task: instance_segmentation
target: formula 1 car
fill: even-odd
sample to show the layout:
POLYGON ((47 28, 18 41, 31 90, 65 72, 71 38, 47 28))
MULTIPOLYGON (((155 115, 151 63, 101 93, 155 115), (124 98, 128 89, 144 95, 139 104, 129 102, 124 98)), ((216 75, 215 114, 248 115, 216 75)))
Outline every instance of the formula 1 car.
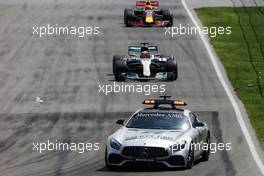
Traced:
POLYGON ((145 0, 147 1, 136 1, 136 8, 132 9, 125 9, 124 12, 124 22, 127 28, 128 27, 134 27, 132 26, 139 27, 148 27, 152 26, 161 27, 168 27, 173 25, 173 17, 172 13, 168 10, 163 9, 159 9, 159 2, 157 1, 145 0))
POLYGON ((148 43, 141 43, 135 44, 128 47, 128 55, 120 56, 122 55, 114 55, 113 60, 113 73, 116 81, 124 81, 127 79, 147 80, 154 79, 168 80, 171 81, 176 80, 178 76, 178 71, 176 59, 172 56, 168 56, 162 55, 158 53, 158 46, 148 43))
POLYGON ((119 120, 115 123, 122 125, 118 130, 108 137, 105 152, 105 164, 108 169, 117 169, 128 166, 144 166, 159 166, 167 168, 174 168, 183 167, 187 169, 192 168, 194 161, 198 160, 203 161, 208 161, 210 153, 210 131, 205 122, 201 122, 194 113, 189 110, 176 107, 186 105, 185 101, 177 99, 175 100, 168 99, 170 96, 162 96, 164 99, 145 99, 142 104, 153 105, 153 107, 140 109, 133 114, 126 122, 123 120, 119 120))

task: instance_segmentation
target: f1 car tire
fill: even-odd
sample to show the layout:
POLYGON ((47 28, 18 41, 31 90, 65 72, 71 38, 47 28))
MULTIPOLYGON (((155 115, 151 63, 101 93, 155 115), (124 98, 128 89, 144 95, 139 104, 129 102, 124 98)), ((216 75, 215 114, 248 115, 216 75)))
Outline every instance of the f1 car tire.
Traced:
POLYGON ((121 59, 122 56, 118 55, 114 55, 113 58, 113 65, 112 63, 113 69, 113 74, 115 74, 115 65, 116 61, 121 59))
POLYGON ((176 60, 173 58, 171 58, 167 60, 168 75, 167 78, 168 81, 173 81, 177 79, 178 77, 178 69, 176 60))
POLYGON ((121 81, 125 81, 126 79, 122 74, 124 71, 125 73, 126 67, 126 66, 125 62, 121 60, 117 60, 115 63, 115 71, 114 76, 116 81, 121 82, 121 81))
POLYGON ((163 20, 166 20, 170 22, 166 27, 170 27, 173 26, 173 16, 169 10, 162 10, 163 16, 163 20))
POLYGON ((194 150, 192 146, 192 143, 189 148, 189 152, 188 153, 186 167, 184 168, 188 169, 191 169, 193 165, 194 161, 194 150))
POLYGON ((125 9, 124 12, 124 22, 126 27, 131 27, 133 26, 129 24, 129 21, 131 21, 135 20, 135 16, 133 10, 131 9, 125 9))
POLYGON ((208 161, 209 160, 210 150, 210 135, 208 134, 206 145, 207 145, 207 150, 203 151, 203 153, 201 159, 203 161, 208 161))

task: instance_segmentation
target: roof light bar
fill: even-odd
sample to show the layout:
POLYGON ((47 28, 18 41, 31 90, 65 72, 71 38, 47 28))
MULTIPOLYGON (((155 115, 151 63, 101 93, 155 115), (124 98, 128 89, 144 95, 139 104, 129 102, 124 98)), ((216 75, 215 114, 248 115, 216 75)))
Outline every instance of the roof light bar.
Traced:
POLYGON ((163 99, 145 99, 142 103, 146 105, 155 105, 153 106, 158 107, 160 105, 171 105, 172 107, 179 106, 185 106, 188 104, 183 100, 179 99, 171 100, 166 99, 171 97, 169 96, 162 96, 163 99))

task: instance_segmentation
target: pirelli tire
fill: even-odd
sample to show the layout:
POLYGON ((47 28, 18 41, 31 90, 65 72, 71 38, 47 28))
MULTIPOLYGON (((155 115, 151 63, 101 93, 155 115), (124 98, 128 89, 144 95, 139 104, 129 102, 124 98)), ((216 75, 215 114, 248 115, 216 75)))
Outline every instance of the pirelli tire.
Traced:
POLYGON ((115 63, 115 71, 114 76, 116 81, 121 82, 126 80, 126 77, 123 75, 122 75, 125 71, 126 73, 127 68, 126 61, 124 61, 120 59, 121 60, 117 60, 115 63))
POLYGON ((123 56, 118 55, 114 55, 113 58, 112 64, 113 70, 113 74, 115 74, 115 65, 116 61, 120 60, 122 57, 123 56))
POLYGON ((131 9, 125 9, 124 12, 124 23, 126 27, 131 27, 133 26, 129 24, 129 21, 134 21, 136 18, 135 14, 134 16, 134 11, 131 9))
POLYGON ((168 59, 167 62, 167 73, 168 71, 167 80, 169 81, 173 81, 177 80, 178 76, 178 68, 177 61, 172 57, 168 59))
POLYGON ((163 16, 163 20, 171 22, 167 25, 166 26, 166 27, 170 27, 173 26, 173 17, 172 13, 168 10, 164 10, 163 8, 162 12, 163 16))

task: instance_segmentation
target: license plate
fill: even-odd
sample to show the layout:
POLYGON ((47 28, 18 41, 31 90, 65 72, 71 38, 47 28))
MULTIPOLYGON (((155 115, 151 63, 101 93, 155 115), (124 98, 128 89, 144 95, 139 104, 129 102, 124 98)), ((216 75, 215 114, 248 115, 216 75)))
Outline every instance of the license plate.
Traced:
POLYGON ((135 159, 135 161, 139 161, 148 162, 154 162, 156 160, 152 159, 145 159, 137 158, 139 159, 135 159))

